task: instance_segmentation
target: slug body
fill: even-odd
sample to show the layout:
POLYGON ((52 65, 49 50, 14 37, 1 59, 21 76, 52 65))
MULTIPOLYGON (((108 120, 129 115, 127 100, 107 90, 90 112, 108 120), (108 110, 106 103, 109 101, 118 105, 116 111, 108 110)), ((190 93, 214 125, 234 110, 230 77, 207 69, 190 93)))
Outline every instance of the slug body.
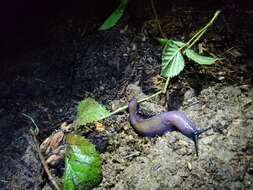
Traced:
POLYGON ((144 136, 148 136, 152 137, 156 136, 160 136, 167 132, 174 131, 179 131, 184 135, 190 138, 194 141, 195 145, 196 153, 198 156, 198 147, 197 143, 199 135, 209 129, 199 130, 195 125, 184 113, 177 111, 164 112, 158 115, 154 116, 150 118, 144 119, 138 114, 138 108, 137 101, 134 97, 132 99, 129 103, 128 107, 129 111, 129 119, 131 124, 137 133, 138 133, 144 136))

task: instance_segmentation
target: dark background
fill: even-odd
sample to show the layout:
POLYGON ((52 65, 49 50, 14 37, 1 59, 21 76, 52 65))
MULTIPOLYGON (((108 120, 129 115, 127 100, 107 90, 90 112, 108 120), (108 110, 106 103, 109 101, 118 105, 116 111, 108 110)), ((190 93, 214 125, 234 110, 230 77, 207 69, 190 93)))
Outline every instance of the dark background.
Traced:
MULTIPOLYGON (((63 19, 69 17, 75 17, 82 18, 82 22, 86 22, 93 17, 101 18, 100 22, 97 23, 98 25, 114 10, 118 3, 118 0, 110 0, 102 1, 98 0, 86 1, 82 0, 70 1, 64 1, 56 0, 52 1, 48 0, 41 0, 37 1, 27 0, 22 1, 14 0, 7 1, 1 1, 0 8, 0 53, 1 67, 5 68, 9 66, 3 59, 6 60, 10 56, 12 57, 19 53, 24 49, 35 45, 43 40, 48 30, 49 26, 57 20, 63 19)), ((195 6, 200 8, 205 6, 216 7, 219 9, 223 9, 225 4, 229 3, 224 0, 193 1, 189 0, 174 1, 162 0, 158 1, 153 1, 157 4, 160 4, 159 9, 159 14, 164 11, 171 11, 169 9, 172 5, 181 4, 195 6)), ((142 10, 151 5, 149 0, 130 1, 128 8, 130 14, 135 10, 142 10)), ((252 0, 244 0, 242 1, 234 0, 230 1, 231 5, 234 4, 243 10, 252 10, 252 0)), ((236 15, 239 20, 243 20, 242 15, 236 15)), ((134 12, 131 17, 135 18, 134 12)))

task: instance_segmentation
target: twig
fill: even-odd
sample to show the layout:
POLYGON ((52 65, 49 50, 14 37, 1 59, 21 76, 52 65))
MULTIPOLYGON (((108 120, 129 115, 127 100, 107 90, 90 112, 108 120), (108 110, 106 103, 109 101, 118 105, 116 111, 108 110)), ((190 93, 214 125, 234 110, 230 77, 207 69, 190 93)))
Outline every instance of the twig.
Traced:
POLYGON ((162 92, 163 91, 158 91, 158 92, 152 95, 142 99, 136 102, 140 103, 148 100, 161 94, 162 92))
POLYGON ((232 50, 236 48, 234 47, 232 47, 228 49, 223 52, 224 53, 219 54, 219 56, 222 56, 226 54, 232 50))
POLYGON ((221 12, 219 9, 218 11, 216 11, 214 15, 210 21, 200 30, 186 43, 186 46, 189 46, 186 48, 191 48, 201 37, 213 23, 218 16, 221 12))
MULTIPOLYGON (((30 129, 30 132, 32 136, 35 146, 37 152, 39 156, 41 162, 44 168, 46 173, 47 173, 49 181, 50 181, 56 190, 61 190, 61 189, 52 175, 45 160, 45 159, 40 150, 38 141, 36 137, 36 131, 35 133, 33 129, 30 129)), ((35 122, 32 117, 29 116, 25 114, 22 114, 26 117, 30 119, 35 126, 37 128, 38 128, 35 122)))
POLYGON ((140 155, 140 152, 136 151, 138 152, 135 152, 131 154, 124 156, 123 159, 131 158, 132 157, 140 155))
MULTIPOLYGON (((103 118, 101 119, 103 119, 107 118, 115 114, 123 111, 127 109, 128 107, 128 105, 125 105, 121 107, 112 112, 111 113, 110 115, 103 118)), ((159 91, 156 93, 152 95, 137 101, 139 103, 146 101, 156 96, 157 96, 162 93, 162 89, 161 91, 159 91)))
POLYGON ((167 77, 163 90, 162 94, 163 93, 164 95, 167 91, 168 85, 169 85, 170 77, 167 77))
POLYGON ((157 12, 155 8, 153 0, 150 0, 153 13, 154 14, 157 25, 162 37, 165 39, 167 39, 162 30, 159 20, 157 12))
POLYGON ((37 125, 32 117, 24 113, 21 114, 31 120, 35 127, 34 131, 36 132, 33 132, 37 135, 39 133, 39 129, 37 125))
POLYGON ((62 189, 58 186, 58 185, 56 181, 52 175, 49 169, 44 157, 41 152, 39 146, 36 136, 36 135, 32 129, 30 129, 30 133, 32 134, 33 140, 35 144, 36 150, 38 154, 42 164, 44 168, 46 173, 47 173, 49 181, 51 182, 55 189, 60 190, 62 189))
MULTIPOLYGON (((216 11, 214 15, 210 21, 201 29, 183 46, 178 49, 178 51, 184 50, 183 51, 184 54, 185 50, 186 49, 190 49, 203 35, 213 23, 220 13, 222 11, 216 11)), ((165 94, 167 90, 169 84, 170 78, 169 76, 166 80, 166 82, 163 89, 163 94, 165 94)), ((164 50, 167 48, 165 45, 164 50)))

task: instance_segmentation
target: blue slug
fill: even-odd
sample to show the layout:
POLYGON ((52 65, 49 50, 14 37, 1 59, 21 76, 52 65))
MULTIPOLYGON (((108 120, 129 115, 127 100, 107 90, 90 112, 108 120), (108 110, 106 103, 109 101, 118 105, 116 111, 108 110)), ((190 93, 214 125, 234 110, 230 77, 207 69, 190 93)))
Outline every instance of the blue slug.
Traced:
POLYGON ((196 154, 198 157, 198 138, 200 134, 206 131, 211 128, 203 129, 197 129, 196 125, 183 113, 178 111, 174 111, 164 112, 158 115, 154 116, 150 118, 144 119, 138 114, 138 107, 136 98, 133 97, 131 101, 130 101, 128 105, 129 113, 129 119, 131 124, 137 133, 144 136, 154 137, 155 136, 160 136, 167 132, 174 131, 179 131, 184 135, 193 140, 195 145, 196 154))

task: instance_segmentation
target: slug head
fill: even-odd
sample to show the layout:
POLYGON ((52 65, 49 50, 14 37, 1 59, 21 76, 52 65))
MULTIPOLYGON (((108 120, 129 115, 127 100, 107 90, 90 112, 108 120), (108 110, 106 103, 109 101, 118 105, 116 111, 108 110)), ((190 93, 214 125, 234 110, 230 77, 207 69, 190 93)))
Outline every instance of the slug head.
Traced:
POLYGON ((210 129, 212 128, 210 126, 209 128, 201 129, 196 131, 193 135, 193 139, 195 146, 196 155, 198 156, 198 140, 200 135, 205 132, 209 130, 210 129))
POLYGON ((135 114, 137 113, 138 109, 137 99, 134 97, 133 96, 128 105, 128 107, 129 112, 130 116, 136 115, 135 114))

